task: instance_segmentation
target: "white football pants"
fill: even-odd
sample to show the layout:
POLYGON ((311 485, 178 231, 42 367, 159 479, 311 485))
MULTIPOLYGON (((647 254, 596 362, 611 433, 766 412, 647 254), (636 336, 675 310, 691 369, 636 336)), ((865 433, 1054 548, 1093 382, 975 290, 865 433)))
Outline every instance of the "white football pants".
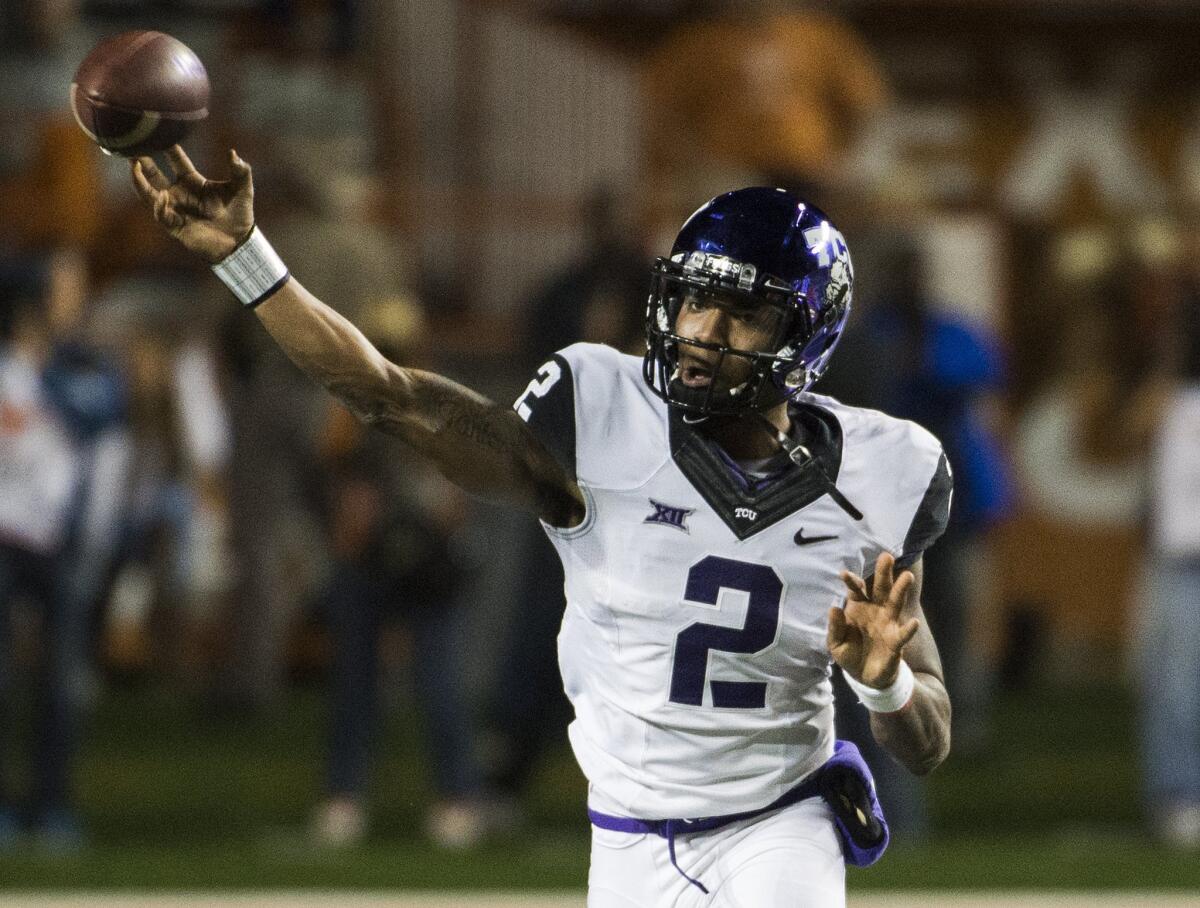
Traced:
POLYGON ((822 799, 811 798, 782 809, 707 832, 679 835, 675 840, 678 867, 709 889, 707 895, 685 879, 671 863, 667 839, 656 835, 614 832, 593 827, 587 908, 845 908, 845 866, 831 811, 822 799))

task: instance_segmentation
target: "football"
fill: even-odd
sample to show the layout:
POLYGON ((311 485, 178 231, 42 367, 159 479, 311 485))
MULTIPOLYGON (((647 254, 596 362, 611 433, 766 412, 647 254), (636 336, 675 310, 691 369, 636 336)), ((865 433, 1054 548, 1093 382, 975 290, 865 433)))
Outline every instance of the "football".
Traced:
POLYGON ((131 157, 163 151, 184 138, 193 124, 207 116, 210 88, 206 70, 196 54, 183 43, 162 32, 141 30, 122 33, 99 43, 80 64, 70 88, 70 104, 76 120, 85 133, 107 153, 131 157))

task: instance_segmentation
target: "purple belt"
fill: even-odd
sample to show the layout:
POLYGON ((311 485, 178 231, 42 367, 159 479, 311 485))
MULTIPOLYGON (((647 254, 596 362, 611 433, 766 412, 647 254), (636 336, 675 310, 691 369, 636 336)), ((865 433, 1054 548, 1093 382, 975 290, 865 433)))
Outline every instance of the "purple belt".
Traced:
POLYGON ((734 814, 688 819, 643 820, 606 814, 588 808, 588 818, 594 826, 611 831, 635 834, 653 834, 667 839, 671 864, 684 878, 708 895, 708 890, 702 883, 682 870, 676 861, 675 840, 676 835, 709 831, 789 806, 811 797, 823 797, 832 809, 846 862, 855 866, 868 866, 878 860, 886 848, 890 838, 887 823, 875 793, 875 785, 870 771, 854 743, 837 740, 833 757, 795 787, 773 802, 761 808, 734 814))

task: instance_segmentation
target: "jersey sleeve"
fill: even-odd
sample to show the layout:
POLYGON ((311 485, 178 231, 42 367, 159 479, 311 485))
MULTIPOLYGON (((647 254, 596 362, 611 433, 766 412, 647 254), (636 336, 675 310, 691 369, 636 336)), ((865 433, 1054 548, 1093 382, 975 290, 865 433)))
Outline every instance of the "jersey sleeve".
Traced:
POLYGON ((514 403, 513 408, 530 427, 536 436, 574 480, 577 476, 575 403, 574 380, 570 365, 565 357, 555 353, 539 370, 514 403))
POLYGON ((897 562, 900 567, 910 567, 945 531, 949 519, 953 489, 953 475, 945 451, 939 451, 936 465, 912 518, 902 546, 901 555, 897 562))

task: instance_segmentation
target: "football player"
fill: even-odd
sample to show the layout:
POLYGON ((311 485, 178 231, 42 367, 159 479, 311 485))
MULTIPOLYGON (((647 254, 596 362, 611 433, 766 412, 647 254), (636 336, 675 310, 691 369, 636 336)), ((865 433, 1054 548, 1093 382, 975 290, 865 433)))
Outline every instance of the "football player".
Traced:
POLYGON ((251 167, 230 152, 231 180, 207 181, 177 146, 170 151, 171 175, 145 157, 132 163, 134 184, 161 227, 206 260, 295 362, 366 422, 400 438, 469 492, 528 510, 541 520, 565 564, 567 607, 559 640, 560 671, 577 716, 568 731, 576 757, 589 782, 588 813, 594 828, 588 906, 843 906, 845 863, 869 864, 887 844, 887 827, 868 770, 852 745, 834 740, 830 672, 835 661, 869 711, 876 739, 914 773, 927 773, 949 750, 950 708, 937 651, 920 609, 922 554, 944 528, 949 512, 951 476, 939 442, 918 426, 808 392, 834 351, 850 310, 853 274, 846 241, 821 211, 785 190, 753 187, 721 195, 687 219, 671 251, 653 269, 644 360, 599 345, 575 344, 550 358, 510 409, 438 375, 389 362, 345 318, 304 290, 254 224, 251 167))

